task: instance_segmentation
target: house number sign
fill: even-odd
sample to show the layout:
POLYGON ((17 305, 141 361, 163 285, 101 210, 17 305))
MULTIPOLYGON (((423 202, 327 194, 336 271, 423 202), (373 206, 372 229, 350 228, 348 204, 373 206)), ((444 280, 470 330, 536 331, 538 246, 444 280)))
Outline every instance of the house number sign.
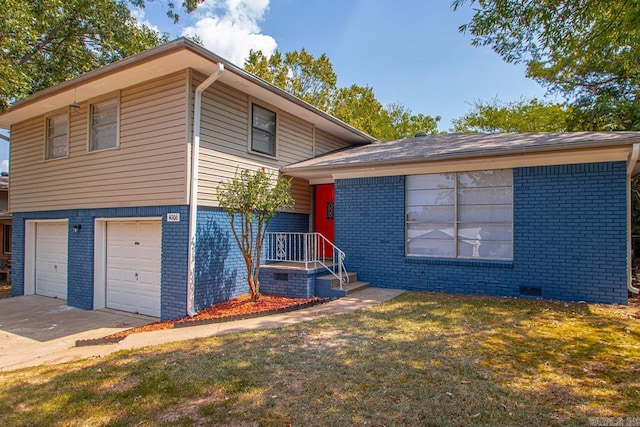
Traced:
POLYGON ((167 213, 167 222, 180 222, 180 213, 167 213))

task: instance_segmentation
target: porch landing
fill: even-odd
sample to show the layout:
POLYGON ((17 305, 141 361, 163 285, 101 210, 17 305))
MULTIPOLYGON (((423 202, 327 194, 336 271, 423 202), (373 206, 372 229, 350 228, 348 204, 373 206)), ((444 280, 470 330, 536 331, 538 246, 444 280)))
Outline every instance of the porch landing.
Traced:
MULTIPOLYGON (((327 274, 327 269, 320 262, 308 262, 307 264, 294 262, 273 262, 260 266, 260 275, 261 291, 266 294, 281 295, 296 298, 308 298, 315 296, 326 298, 340 298, 357 291, 369 288, 369 283, 358 281, 356 272, 347 272, 348 282, 344 284, 340 290, 340 280, 331 274, 327 274)), ((332 263, 328 261, 325 265, 332 268, 332 263)))

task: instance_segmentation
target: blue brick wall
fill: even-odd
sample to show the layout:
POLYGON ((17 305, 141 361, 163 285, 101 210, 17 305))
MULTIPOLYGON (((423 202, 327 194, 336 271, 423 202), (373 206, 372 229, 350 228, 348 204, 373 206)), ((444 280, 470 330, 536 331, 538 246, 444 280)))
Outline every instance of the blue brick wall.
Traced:
POLYGON ((292 298, 309 298, 314 296, 315 280, 315 272, 308 272, 304 270, 278 269, 277 265, 272 265, 268 266, 262 266, 260 272, 260 288, 262 293, 270 295, 284 296, 292 298))
MULTIPOLYGON (((218 208, 199 207, 197 213, 196 258, 195 293, 195 302, 196 310, 200 310, 218 302, 229 300, 241 294, 249 292, 246 269, 243 258, 231 231, 229 215, 223 210, 218 208)), ((269 224, 269 231, 307 232, 309 227, 309 215, 289 213, 278 213, 269 224)))
POLYGON ((335 187, 336 218, 336 245, 347 253, 346 264, 350 271, 356 271, 361 279, 379 287, 472 294, 520 296, 520 286, 541 287, 543 298, 610 303, 627 303, 626 278, 626 166, 623 162, 520 168, 514 169, 514 261, 495 261, 409 258, 404 256, 404 176, 399 176, 337 180, 335 187))
POLYGON ((24 257, 25 249, 24 242, 25 220, 69 218, 68 250, 68 290, 67 301, 68 305, 85 309, 93 309, 94 273, 94 219, 100 218, 163 216, 162 229, 161 316, 164 319, 179 317, 186 314, 186 274, 188 239, 188 206, 159 206, 155 207, 139 207, 96 209, 82 209, 24 213, 14 213, 13 218, 12 296, 24 295, 24 257), (179 212, 182 220, 177 223, 166 223, 167 212, 179 212), (82 225, 82 230, 76 234, 72 232, 73 225, 82 225))

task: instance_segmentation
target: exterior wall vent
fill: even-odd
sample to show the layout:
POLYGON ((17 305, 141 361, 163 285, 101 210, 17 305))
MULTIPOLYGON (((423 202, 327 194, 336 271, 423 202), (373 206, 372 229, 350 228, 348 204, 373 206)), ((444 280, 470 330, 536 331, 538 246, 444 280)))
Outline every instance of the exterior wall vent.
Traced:
POLYGON ((288 281, 288 274, 286 273, 274 273, 274 279, 277 281, 288 281))
POLYGON ((540 287, 526 286, 520 286, 520 295, 523 296, 541 297, 542 295, 542 288, 540 287))

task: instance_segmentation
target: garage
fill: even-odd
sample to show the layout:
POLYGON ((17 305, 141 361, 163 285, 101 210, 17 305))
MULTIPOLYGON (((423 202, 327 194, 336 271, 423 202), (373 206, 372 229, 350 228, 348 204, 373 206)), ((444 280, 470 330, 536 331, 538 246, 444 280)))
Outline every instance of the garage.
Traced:
POLYGON ((110 221, 106 223, 106 307, 124 311, 160 317, 161 266, 161 235, 162 225, 161 221, 110 221))
POLYGON ((67 265, 68 243, 68 225, 66 221, 64 222, 41 222, 35 223, 35 293, 40 295, 59 298, 65 300, 67 299, 67 265))

